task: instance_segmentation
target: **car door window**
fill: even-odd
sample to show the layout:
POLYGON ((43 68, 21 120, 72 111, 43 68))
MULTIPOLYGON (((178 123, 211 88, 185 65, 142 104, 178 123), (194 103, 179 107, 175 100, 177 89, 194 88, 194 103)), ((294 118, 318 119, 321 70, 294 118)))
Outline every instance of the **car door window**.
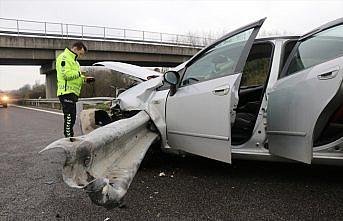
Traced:
POLYGON ((181 82, 181 86, 184 86, 205 81, 226 76, 233 74, 238 63, 241 54, 254 28, 252 28, 224 40, 208 50, 197 60, 193 63, 186 69, 185 73, 181 82))
POLYGON ((286 70, 283 74, 283 76, 291 75, 300 71, 316 65, 343 55, 343 25, 339 25, 323 31, 319 33, 314 35, 310 38, 303 41, 299 43, 295 52, 294 52, 290 62, 286 70))

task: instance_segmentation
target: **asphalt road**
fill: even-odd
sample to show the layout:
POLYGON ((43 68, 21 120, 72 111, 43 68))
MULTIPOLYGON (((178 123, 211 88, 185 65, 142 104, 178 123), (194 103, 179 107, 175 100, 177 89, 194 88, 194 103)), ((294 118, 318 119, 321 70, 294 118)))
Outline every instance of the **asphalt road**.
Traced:
POLYGON ((63 183, 61 173, 64 157, 61 151, 50 152, 39 156, 37 152, 51 142, 62 136, 62 116, 13 107, 0 109, 0 220, 104 220, 108 218, 112 220, 343 220, 343 167, 306 165, 300 164, 260 162, 256 161, 236 161, 231 165, 225 164, 199 157, 189 157, 183 158, 166 154, 156 153, 150 154, 144 161, 125 198, 126 207, 107 210, 93 204, 84 192, 72 189, 63 183), (167 176, 159 177, 160 172, 164 172, 167 176))

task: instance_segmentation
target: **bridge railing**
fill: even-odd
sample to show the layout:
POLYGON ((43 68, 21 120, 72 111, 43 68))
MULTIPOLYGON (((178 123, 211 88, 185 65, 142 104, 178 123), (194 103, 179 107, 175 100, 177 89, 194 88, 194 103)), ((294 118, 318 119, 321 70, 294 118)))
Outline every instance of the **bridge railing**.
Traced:
POLYGON ((142 30, 126 29, 108 27, 85 25, 61 23, 14 19, 0 18, 0 34, 7 35, 27 36, 36 37, 71 39, 113 41, 128 41, 148 43, 165 44, 180 45, 198 47, 203 47, 214 41, 214 39, 201 37, 157 32, 146 31, 142 30))

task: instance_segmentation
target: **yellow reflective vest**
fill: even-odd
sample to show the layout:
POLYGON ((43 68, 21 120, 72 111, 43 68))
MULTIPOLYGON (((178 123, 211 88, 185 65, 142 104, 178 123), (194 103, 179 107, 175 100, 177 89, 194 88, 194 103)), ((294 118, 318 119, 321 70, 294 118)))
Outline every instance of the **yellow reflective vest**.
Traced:
POLYGON ((82 86, 85 77, 81 74, 79 62, 77 60, 77 54, 76 54, 70 50, 71 49, 66 48, 63 53, 62 53, 58 56, 56 60, 57 82, 57 96, 61 96, 60 95, 73 93, 79 97, 80 93, 82 86))

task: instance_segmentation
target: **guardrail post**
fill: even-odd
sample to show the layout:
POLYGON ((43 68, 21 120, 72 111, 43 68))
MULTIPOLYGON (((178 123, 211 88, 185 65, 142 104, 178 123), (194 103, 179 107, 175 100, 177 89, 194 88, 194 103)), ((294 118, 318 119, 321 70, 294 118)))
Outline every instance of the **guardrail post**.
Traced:
POLYGON ((68 32, 68 24, 66 24, 66 34, 67 40, 69 35, 68 32))
POLYGON ((104 41, 106 37, 105 32, 106 34, 106 27, 103 27, 103 32, 104 36, 103 34, 104 41))
POLYGON ((63 23, 61 23, 61 33, 63 39, 63 23))
POLYGON ((80 101, 76 103, 76 116, 75 125, 77 125, 80 129, 81 130, 82 130, 81 127, 80 114, 83 109, 83 103, 84 102, 80 101))
POLYGON ((82 34, 82 41, 83 39, 83 34, 84 30, 83 29, 83 25, 81 26, 82 34))
POLYGON ((160 42, 164 41, 162 39, 162 33, 160 33, 160 42))
POLYGON ((47 34, 47 32, 46 34, 47 30, 47 24, 48 23, 44 22, 45 27, 44 31, 45 29, 44 34, 45 32, 45 38, 47 34))
POLYGON ((126 29, 124 29, 124 38, 126 41, 126 29))
POLYGON ((142 34, 143 32, 143 42, 145 39, 145 34, 143 30, 142 34))
POLYGON ((17 33, 19 37, 19 20, 16 20, 17 26, 17 33))

